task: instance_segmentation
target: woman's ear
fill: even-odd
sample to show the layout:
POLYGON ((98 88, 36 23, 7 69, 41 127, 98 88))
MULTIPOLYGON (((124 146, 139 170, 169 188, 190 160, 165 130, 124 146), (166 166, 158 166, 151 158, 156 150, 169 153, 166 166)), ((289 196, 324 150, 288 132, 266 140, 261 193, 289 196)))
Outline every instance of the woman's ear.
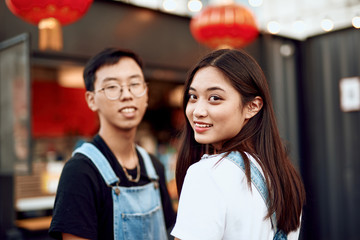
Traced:
POLYGON ((88 91, 86 91, 85 95, 85 99, 87 103, 89 108, 90 108, 90 110, 94 111, 94 112, 98 110, 98 109, 95 103, 94 92, 88 91))
POLYGON ((259 96, 257 96, 245 106, 245 119, 249 119, 256 115, 261 109, 263 105, 263 101, 261 97, 259 96))

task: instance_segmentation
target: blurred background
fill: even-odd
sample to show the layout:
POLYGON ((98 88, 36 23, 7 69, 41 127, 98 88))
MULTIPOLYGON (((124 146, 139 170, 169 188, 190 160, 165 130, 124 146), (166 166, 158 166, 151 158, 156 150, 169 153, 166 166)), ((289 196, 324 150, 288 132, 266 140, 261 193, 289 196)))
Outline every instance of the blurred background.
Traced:
POLYGON ((149 85, 149 108, 138 131, 137 142, 159 158, 166 167, 168 187, 176 209, 177 200, 174 178, 177 138, 184 119, 181 108, 181 94, 187 71, 199 58, 213 49, 224 47, 241 48, 248 52, 259 62, 268 80, 282 138, 287 146, 293 162, 301 174, 307 191, 307 200, 303 215, 300 239, 347 239, 351 240, 360 239, 359 209, 360 195, 360 143, 360 0, 238 0, 234 1, 222 0, 83 0, 73 1, 45 0, 39 1, 7 0, 0 3, 0 239, 48 239, 47 232, 51 218, 56 189, 63 165, 79 142, 89 140, 97 133, 98 119, 88 108, 85 101, 82 71, 87 60, 93 55, 107 47, 117 47, 134 50, 143 58, 145 64, 144 73, 149 85))

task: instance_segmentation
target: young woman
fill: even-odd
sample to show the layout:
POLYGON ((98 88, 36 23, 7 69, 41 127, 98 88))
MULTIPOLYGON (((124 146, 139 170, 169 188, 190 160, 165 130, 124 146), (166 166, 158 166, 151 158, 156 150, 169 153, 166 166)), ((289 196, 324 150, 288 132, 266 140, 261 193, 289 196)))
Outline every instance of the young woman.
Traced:
POLYGON ((298 239, 300 228, 300 218, 305 198, 305 193, 301 179, 289 160, 279 135, 266 78, 256 61, 243 51, 225 49, 212 52, 203 58, 190 73, 185 85, 183 107, 187 119, 179 152, 176 170, 177 187, 180 198, 176 223, 172 233, 177 239, 187 240, 198 239, 273 239, 278 230, 289 239, 298 239), (252 178, 256 176, 254 168, 264 180, 265 198, 258 190, 252 178), (238 163, 244 164, 242 169, 238 163))

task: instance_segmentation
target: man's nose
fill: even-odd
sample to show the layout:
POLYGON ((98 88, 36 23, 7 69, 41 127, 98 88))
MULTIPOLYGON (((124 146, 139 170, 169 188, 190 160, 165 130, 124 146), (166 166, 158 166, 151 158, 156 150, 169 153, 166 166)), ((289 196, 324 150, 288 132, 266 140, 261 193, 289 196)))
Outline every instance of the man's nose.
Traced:
POLYGON ((126 84, 125 86, 121 86, 120 93, 121 91, 120 96, 120 100, 132 98, 133 96, 131 92, 129 87, 126 84))

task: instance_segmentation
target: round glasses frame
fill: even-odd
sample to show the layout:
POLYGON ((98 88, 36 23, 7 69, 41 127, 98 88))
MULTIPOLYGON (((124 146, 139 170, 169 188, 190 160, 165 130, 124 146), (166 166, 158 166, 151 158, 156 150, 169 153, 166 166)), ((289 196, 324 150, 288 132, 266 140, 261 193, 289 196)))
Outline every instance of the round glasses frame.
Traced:
POLYGON ((123 92, 123 88, 126 87, 131 94, 135 97, 139 98, 145 95, 145 94, 147 90, 147 85, 146 81, 141 83, 135 83, 127 85, 113 84, 110 85, 97 90, 94 90, 95 93, 100 92, 104 92, 105 96, 110 100, 116 100, 120 98, 123 92), (138 91, 141 90, 141 92, 137 94, 136 92, 138 91))

